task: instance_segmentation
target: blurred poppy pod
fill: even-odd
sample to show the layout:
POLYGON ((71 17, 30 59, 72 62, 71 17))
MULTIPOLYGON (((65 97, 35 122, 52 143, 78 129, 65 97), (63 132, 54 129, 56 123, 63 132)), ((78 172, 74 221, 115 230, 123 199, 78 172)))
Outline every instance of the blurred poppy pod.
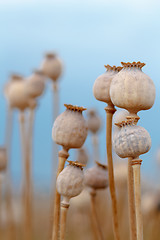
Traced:
POLYGON ((101 120, 98 115, 97 116, 96 110, 92 109, 88 111, 88 130, 92 132, 94 134, 98 132, 101 126, 101 120))
POLYGON ((121 125, 121 129, 118 134, 117 133, 115 137, 113 137, 113 146, 116 153, 119 157, 123 158, 130 157, 135 158, 139 157, 139 155, 143 154, 149 151, 151 147, 151 139, 149 134, 147 131, 147 130, 140 126, 135 125, 134 121, 128 120, 118 124, 121 125))
POLYGON ((114 66, 112 67, 109 65, 105 65, 106 69, 106 72, 99 76, 95 81, 93 87, 93 93, 94 95, 97 100, 105 102, 109 105, 113 105, 110 96, 110 85, 113 78, 122 68, 123 67, 118 67, 114 66))
POLYGON ((71 161, 67 161, 69 162, 69 164, 58 176, 56 185, 57 187, 57 191, 64 197, 64 201, 66 204, 69 203, 70 198, 72 198, 80 194, 83 189, 84 174, 83 173, 83 166, 85 166, 85 165, 75 162, 71 161))
POLYGON ((88 155, 85 149, 86 148, 81 148, 77 150, 77 160, 75 160, 79 163, 86 165, 88 161, 88 155))
POLYGON ((29 96, 29 97, 34 98, 41 96, 43 94, 45 86, 45 77, 42 71, 38 71, 38 70, 34 72, 31 76, 27 78, 25 82, 26 86, 26 91, 29 96))
POLYGON ((7 164, 7 155, 6 148, 2 147, 0 147, 0 171, 2 171, 6 170, 7 164))
POLYGON ((91 168, 86 170, 85 173, 84 177, 85 185, 96 190, 100 189, 104 189, 107 188, 109 183, 108 178, 108 173, 107 166, 102 164, 98 162, 97 161, 95 166, 91 168))
POLYGON ((10 108, 17 108, 22 111, 28 107, 28 102, 29 98, 26 92, 25 83, 25 82, 22 77, 20 80, 20 78, 16 80, 15 79, 10 83, 7 89, 7 96, 6 96, 10 106, 12 107, 10 108))
POLYGON ((154 103, 155 97, 155 88, 154 84, 152 80, 149 76, 142 72, 142 68, 145 64, 140 62, 126 63, 122 62, 123 68, 118 74, 116 74, 112 80, 110 88, 110 94, 111 100, 115 106, 122 108, 123 108, 129 111, 132 116, 132 114, 134 115, 141 110, 146 110, 151 108, 154 103))
POLYGON ((46 54, 45 58, 41 66, 41 68, 45 75, 49 78, 54 81, 58 81, 57 80, 60 76, 62 73, 62 62, 58 56, 56 54, 52 53, 47 53, 49 54, 46 54))
POLYGON ((85 108, 71 105, 63 104, 66 108, 66 110, 61 114, 57 117, 53 125, 52 132, 52 137, 55 142, 60 145, 67 150, 71 148, 78 148, 82 147, 87 136, 88 129, 86 120, 84 118, 82 114, 82 111, 86 110, 85 108))

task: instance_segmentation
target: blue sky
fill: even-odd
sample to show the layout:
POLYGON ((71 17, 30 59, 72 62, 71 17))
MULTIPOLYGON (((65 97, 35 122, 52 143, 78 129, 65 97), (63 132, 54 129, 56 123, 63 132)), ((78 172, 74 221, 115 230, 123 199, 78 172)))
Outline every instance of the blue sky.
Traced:
MULTIPOLYGON (((19 73, 25 76, 29 76, 33 69, 37 68, 40 64, 46 51, 53 50, 58 52, 64 63, 64 73, 60 82, 61 98, 60 102, 61 112, 64 110, 63 103, 69 103, 77 105, 82 105, 86 107, 97 107, 105 125, 105 119, 104 104, 95 100, 92 93, 92 88, 94 81, 99 75, 105 71, 104 64, 119 65, 121 61, 141 61, 147 63, 143 69, 153 80, 156 86, 156 100, 154 106, 151 110, 139 113, 141 119, 139 124, 146 128, 150 133, 152 138, 152 148, 150 152, 141 158, 145 159, 142 168, 144 174, 153 179, 158 172, 154 158, 155 151, 160 144, 159 124, 160 114, 160 89, 159 78, 160 60, 159 62, 160 50, 159 46, 160 40, 160 21, 159 17, 160 7, 159 1, 137 1, 118 0, 112 1, 88 1, 58 0, 54 1, 8 0, 4 1, 0 0, 0 28, 1 32, 0 57, 0 67, 1 71, 0 86, 1 93, 0 100, 0 114, 1 118, 0 131, 0 143, 3 144, 4 140, 4 132, 6 108, 6 103, 2 94, 3 86, 8 79, 9 74, 13 72, 19 73)), ((51 174, 51 146, 52 142, 51 138, 52 118, 52 97, 50 84, 48 83, 44 96, 40 100, 36 116, 34 136, 34 175, 37 182, 49 179, 51 174)), ((21 167, 21 161, 19 147, 19 136, 17 120, 17 114, 15 114, 14 123, 14 134, 12 154, 12 165, 14 176, 19 179, 19 175, 21 167)), ((103 127, 100 135, 101 145, 101 156, 103 161, 105 154, 105 131, 103 127)))

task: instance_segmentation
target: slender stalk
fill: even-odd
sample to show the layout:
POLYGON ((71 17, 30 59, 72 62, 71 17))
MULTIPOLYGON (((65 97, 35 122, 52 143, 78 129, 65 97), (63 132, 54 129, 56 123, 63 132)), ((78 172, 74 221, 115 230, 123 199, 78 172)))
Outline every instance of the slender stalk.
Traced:
POLYGON ((130 239, 133 240, 137 240, 136 227, 136 220, 135 209, 135 205, 134 188, 133 172, 132 165, 132 158, 128 158, 128 200, 129 212, 129 216, 130 232, 130 239))
POLYGON ((116 110, 115 110, 114 106, 108 106, 105 108, 107 116, 106 134, 106 141, 107 153, 108 165, 109 183, 110 192, 111 196, 112 204, 112 210, 113 224, 114 236, 116 240, 118 240, 120 239, 119 228, 118 220, 117 203, 115 187, 114 174, 113 168, 112 151, 112 119, 113 115, 116 110))
POLYGON ((92 137, 93 151, 94 162, 95 161, 99 161, 100 160, 99 153, 98 142, 98 138, 97 134, 93 134, 92 137))
MULTIPOLYGON (((58 240, 59 227, 60 217, 60 195, 56 189, 55 195, 54 206, 53 222, 52 237, 51 239, 54 240, 58 240)), ((64 168, 65 162, 69 156, 68 151, 64 150, 66 149, 61 149, 63 150, 59 151, 59 161, 57 173, 57 178, 59 174, 64 168)))
POLYGON ((91 206, 92 214, 93 224, 95 225, 93 225, 96 236, 96 239, 98 240, 102 240, 104 239, 100 226, 98 219, 97 213, 96 210, 96 191, 92 190, 94 191, 90 192, 91 202, 91 206))
MULTIPOLYGON (((57 81, 54 81, 53 84, 53 123, 57 117, 59 113, 59 96, 58 85, 57 81)), ((57 161, 56 161, 58 153, 58 146, 54 141, 53 143, 53 151, 52 160, 54 165, 53 166, 53 170, 57 169, 57 161)), ((52 182, 56 182, 53 180, 55 180, 55 176, 53 176, 52 182)))
POLYGON ((143 225, 142 220, 141 203, 141 191, 140 174, 140 168, 142 160, 138 159, 139 160, 136 159, 132 160, 133 173, 134 179, 134 185, 135 199, 135 203, 136 219, 137 235, 137 240, 143 240, 143 225))
POLYGON ((11 165, 11 145, 12 141, 13 125, 13 111, 8 105, 7 114, 6 124, 5 139, 5 144, 7 152, 7 162, 8 160, 7 166, 7 170, 6 177, 7 175, 6 182, 6 195, 7 211, 8 225, 8 231, 10 234, 9 239, 16 239, 16 227, 14 221, 13 203, 12 184, 11 165))
POLYGON ((66 226, 67 214, 69 206, 69 204, 65 204, 61 203, 61 214, 60 229, 60 240, 65 240, 66 226))

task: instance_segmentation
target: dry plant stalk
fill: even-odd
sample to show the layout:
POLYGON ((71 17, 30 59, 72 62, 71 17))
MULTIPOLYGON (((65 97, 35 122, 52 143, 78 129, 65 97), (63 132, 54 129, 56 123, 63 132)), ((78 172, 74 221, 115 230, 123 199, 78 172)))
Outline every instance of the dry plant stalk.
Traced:
POLYGON ((139 240, 143 240, 143 223, 142 219, 141 202, 141 189, 140 172, 140 168, 142 160, 138 159, 133 159, 135 160, 132 160, 133 173, 134 177, 134 184, 135 200, 136 217, 137 234, 137 239, 139 240))
POLYGON ((116 110, 115 110, 114 106, 110 105, 109 107, 109 105, 105 108, 107 116, 106 135, 107 156, 108 162, 108 167, 109 181, 110 195, 111 193, 112 207, 113 221, 114 233, 115 239, 118 240, 120 239, 119 228, 118 220, 117 203, 115 187, 114 174, 113 168, 112 151, 112 121, 113 115, 116 110))
POLYGON ((134 187, 134 182, 133 171, 131 162, 131 158, 128 158, 128 198, 129 212, 129 216, 130 232, 130 238, 131 240, 135 240, 137 239, 136 226, 136 221, 135 208, 135 204, 134 187))
MULTIPOLYGON (((60 199, 61 199, 60 195, 56 189, 55 195, 54 206, 53 224, 52 240, 57 240, 58 238, 59 229, 60 213, 60 199)), ((69 156, 68 151, 65 150, 65 149, 61 149, 63 150, 59 151, 59 162, 58 166, 57 177, 64 168, 65 163, 67 159, 69 156)))
POLYGON ((99 224, 98 217, 96 211, 96 190, 95 192, 94 190, 90 192, 91 202, 92 215, 94 227, 95 232, 96 236, 96 239, 101 240, 105 239, 104 238, 102 233, 101 228, 99 224))
POLYGON ((65 240, 66 225, 67 215, 68 210, 69 206, 69 204, 67 204, 61 203, 61 215, 60 230, 60 240, 65 240))

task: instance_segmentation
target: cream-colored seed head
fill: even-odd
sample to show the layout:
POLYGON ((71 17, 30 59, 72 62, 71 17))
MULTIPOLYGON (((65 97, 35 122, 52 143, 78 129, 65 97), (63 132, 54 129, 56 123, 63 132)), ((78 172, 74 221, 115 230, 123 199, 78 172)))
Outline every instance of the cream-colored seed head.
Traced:
POLYGON ((4 93, 7 99, 8 99, 8 91, 10 87, 13 83, 18 82, 23 80, 22 76, 21 76, 17 74, 13 74, 10 76, 9 83, 8 81, 4 88, 4 93))
POLYGON ((123 121, 126 121, 127 120, 126 117, 129 116, 129 112, 127 110, 123 109, 124 110, 117 110, 113 116, 113 127, 114 137, 115 135, 115 134, 119 132, 121 128, 120 126, 115 125, 115 123, 119 123, 123 121))
POLYGON ((95 166, 91 168, 86 170, 84 176, 84 181, 86 186, 92 188, 96 190, 97 189, 106 189, 104 188, 108 187, 109 182, 108 181, 108 173, 107 166, 99 163, 97 161, 95 166))
POLYGON ((42 64, 41 68, 45 75, 49 78, 54 81, 58 81, 57 80, 60 76, 62 73, 62 62, 59 57, 56 56, 56 54, 50 53, 48 54, 46 54, 46 56, 42 64))
POLYGON ((98 77, 95 81, 93 87, 93 92, 94 96, 97 100, 105 102, 110 105, 112 105, 112 102, 110 96, 110 85, 113 78, 122 68, 120 67, 114 67, 116 66, 110 67, 112 66, 108 65, 104 67, 106 67, 107 71, 98 77))
POLYGON ((88 129, 86 120, 84 118, 82 114, 82 111, 86 109, 84 108, 65 104, 66 108, 66 110, 61 114, 57 117, 53 125, 52 132, 52 137, 54 141, 58 144, 62 146, 67 150, 71 148, 81 148, 84 143, 87 136, 88 129))
POLYGON ((28 102, 29 98, 26 92, 25 83, 25 81, 21 80, 17 80, 19 81, 13 81, 8 88, 7 93, 7 99, 9 103, 9 105, 13 108, 18 108, 19 110, 23 110, 28 107, 28 102))
POLYGON ((152 80, 149 76, 142 72, 141 68, 146 64, 138 62, 129 63, 125 63, 121 62, 124 68, 117 74, 116 74, 112 80, 110 88, 110 96, 112 101, 115 106, 126 109, 132 114, 137 114, 137 112, 141 110, 145 110, 149 109, 153 106, 155 98, 155 88, 154 84, 152 80))
POLYGON ((2 147, 0 147, 0 171, 2 171, 6 170, 7 164, 7 155, 6 148, 2 147))
POLYGON ((29 97, 34 98, 41 96, 43 94, 45 86, 45 78, 42 72, 40 71, 35 71, 30 77, 26 79, 25 83, 26 85, 26 91, 29 97))
POLYGON ((128 120, 126 122, 122 122, 122 126, 120 131, 119 132, 113 139, 113 146, 115 151, 118 156, 122 158, 131 157, 135 158, 142 154, 143 154, 149 151, 151 147, 151 138, 147 130, 140 126, 135 125, 128 120))
POLYGON ((92 109, 88 111, 88 127, 89 131, 90 131, 94 134, 98 132, 101 126, 101 121, 100 117, 99 117, 94 109, 92 109))
POLYGON ((86 148, 81 148, 77 150, 77 160, 75 160, 79 163, 86 165, 88 162, 88 155, 85 149, 86 148))
POLYGON ((82 166, 83 165, 76 162, 69 161, 70 164, 63 170, 62 171, 58 176, 56 184, 57 190, 59 193, 60 194, 63 196, 64 200, 63 202, 68 203, 69 203, 70 198, 72 198, 79 195, 82 191, 84 186, 84 176, 82 166))

